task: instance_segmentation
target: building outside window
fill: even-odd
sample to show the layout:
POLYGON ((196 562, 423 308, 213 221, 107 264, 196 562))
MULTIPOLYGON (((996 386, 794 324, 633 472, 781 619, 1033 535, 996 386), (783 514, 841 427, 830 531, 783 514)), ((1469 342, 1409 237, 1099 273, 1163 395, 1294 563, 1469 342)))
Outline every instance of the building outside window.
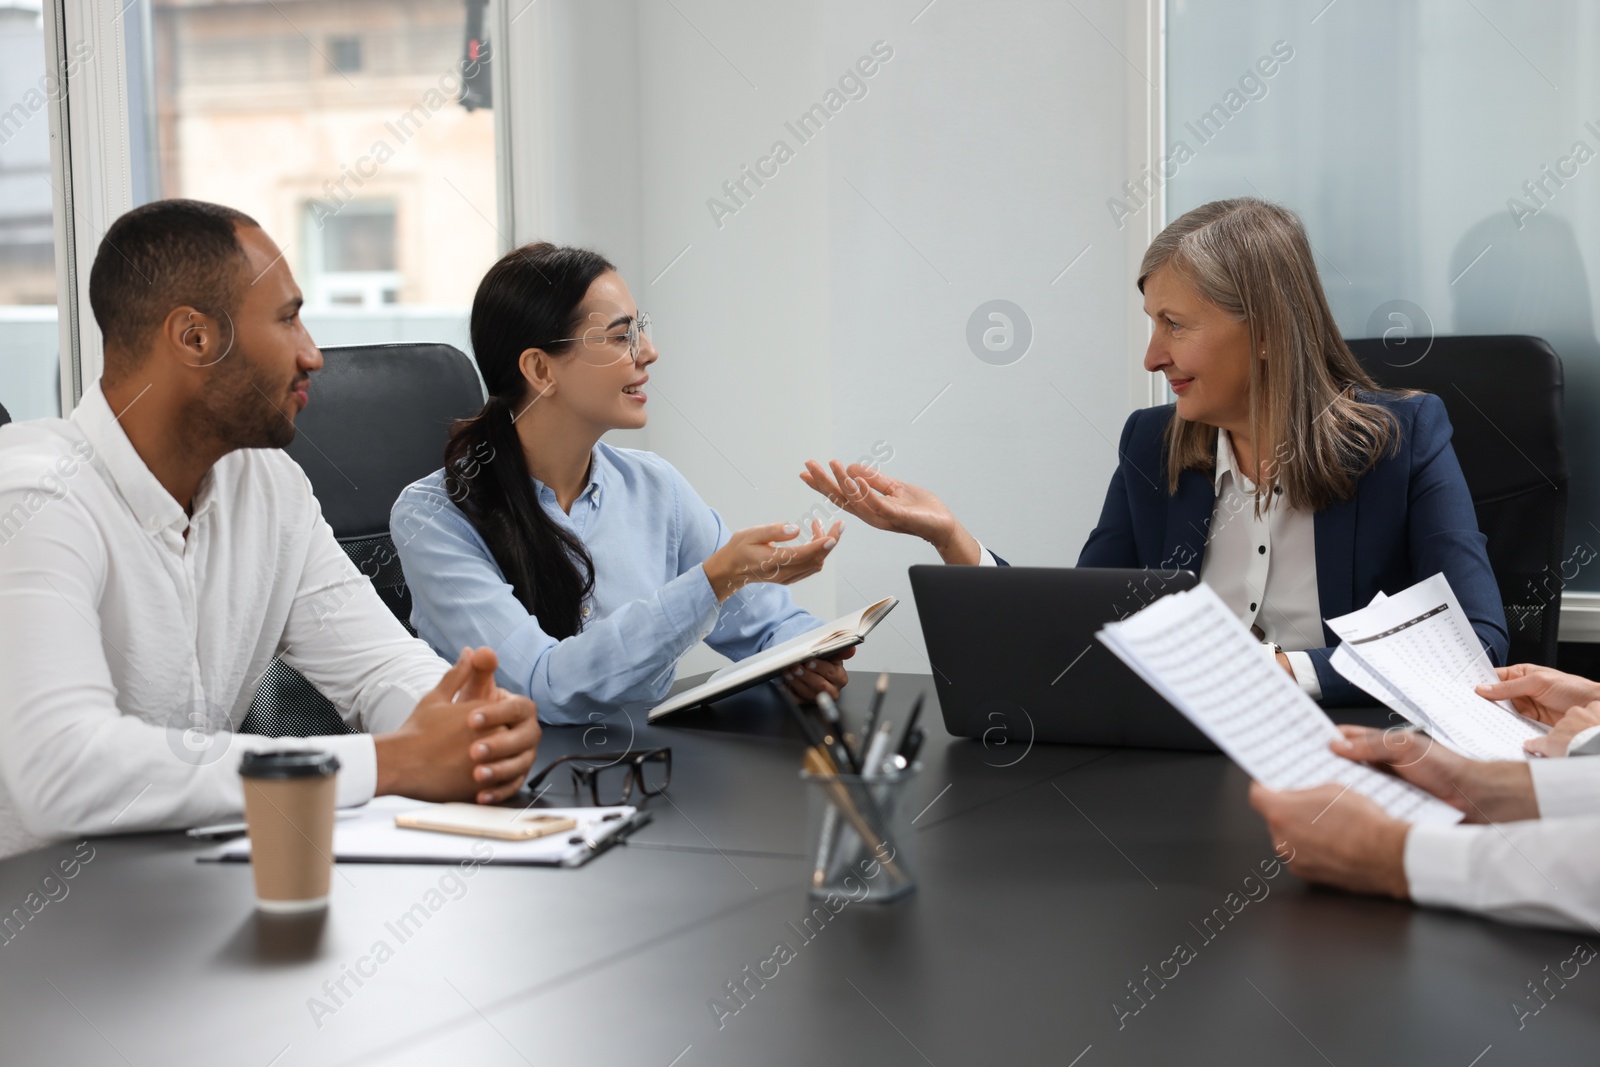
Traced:
POLYGON ((150 25, 150 77, 130 87, 131 104, 154 126, 148 193, 137 200, 182 196, 224 203, 252 215, 281 247, 307 299, 305 320, 319 345, 417 340, 447 341, 467 350, 466 317, 477 281, 497 257, 502 243, 496 228, 495 153, 492 112, 460 105, 467 12, 465 0, 282 0, 263 5, 202 0, 137 0, 150 25))

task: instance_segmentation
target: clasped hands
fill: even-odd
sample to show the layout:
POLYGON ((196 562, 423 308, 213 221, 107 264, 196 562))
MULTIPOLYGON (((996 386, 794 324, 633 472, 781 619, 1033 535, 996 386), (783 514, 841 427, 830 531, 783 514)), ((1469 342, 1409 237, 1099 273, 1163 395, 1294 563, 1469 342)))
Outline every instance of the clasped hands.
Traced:
POLYGON ((398 729, 374 737, 377 759, 377 795, 396 794, 427 801, 474 801, 484 805, 504 801, 519 790, 532 767, 541 735, 534 702, 501 689, 494 682, 498 659, 492 649, 483 647, 463 650, 457 661, 398 729))

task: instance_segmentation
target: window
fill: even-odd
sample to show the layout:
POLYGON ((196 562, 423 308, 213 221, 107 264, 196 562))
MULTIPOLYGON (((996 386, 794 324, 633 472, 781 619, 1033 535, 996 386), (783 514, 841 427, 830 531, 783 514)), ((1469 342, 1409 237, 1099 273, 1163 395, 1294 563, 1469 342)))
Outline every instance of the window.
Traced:
POLYGON ((319 201, 308 205, 306 224, 309 272, 302 282, 308 293, 308 306, 315 310, 331 307, 371 307, 398 303, 402 279, 396 267, 396 219, 394 202, 385 200, 357 201, 344 204, 336 213, 329 213, 319 201))
POLYGON ((346 74, 357 73, 362 70, 361 38, 357 37, 335 37, 330 39, 330 62, 335 72, 346 74))
POLYGON ((48 115, 56 94, 55 80, 47 75, 41 14, 36 3, 31 10, 21 6, 0 6, 0 403, 16 420, 60 414, 59 346, 48 115))
POLYGON ((466 319, 477 281, 499 255, 493 115, 461 105, 462 83, 479 69, 464 62, 468 7, 460 0, 281 0, 265 5, 193 0, 136 0, 150 23, 150 74, 131 85, 132 109, 155 129, 148 157, 152 188, 136 201, 179 196, 219 202, 251 214, 282 249, 307 299, 305 322, 319 345, 435 339, 468 350, 466 319))
MULTIPOLYGON (((1600 549, 1600 430, 1592 414, 1600 405, 1600 347, 1592 309, 1600 291, 1600 118, 1593 106, 1600 57, 1600 7, 1584 0, 1550 0, 1534 19, 1510 0, 1387 2, 1360 0, 1306 7, 1259 0, 1206 4, 1169 0, 1166 194, 1169 218, 1219 196, 1260 195, 1292 207, 1306 222, 1333 312, 1347 337, 1377 336, 1392 328, 1435 334, 1531 333, 1547 339, 1565 363, 1566 447, 1572 476, 1566 547, 1600 549)), ((1600 565, 1580 569, 1568 589, 1600 590, 1600 565)))

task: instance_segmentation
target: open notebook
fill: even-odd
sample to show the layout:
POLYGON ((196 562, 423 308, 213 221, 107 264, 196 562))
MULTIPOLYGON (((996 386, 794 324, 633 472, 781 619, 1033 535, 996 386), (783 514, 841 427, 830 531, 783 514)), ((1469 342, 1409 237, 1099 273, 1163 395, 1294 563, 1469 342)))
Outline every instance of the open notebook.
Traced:
POLYGON ((1272 658, 1209 586, 1203 585, 1163 597, 1125 620, 1107 625, 1098 635, 1100 640, 1216 743, 1244 771, 1274 790, 1303 789, 1332 782, 1370 797, 1391 816, 1413 823, 1455 823, 1462 813, 1407 782, 1333 754, 1328 745, 1342 735, 1326 715, 1272 658))
POLYGON ((1437 574, 1391 597, 1379 593, 1369 606, 1326 622, 1342 641, 1329 661, 1343 676, 1453 750, 1479 760, 1526 760, 1523 742, 1548 732, 1548 727, 1515 713, 1509 701, 1492 702, 1476 694, 1475 686, 1499 679, 1444 574, 1437 574))
POLYGON ((867 636, 899 602, 896 597, 888 597, 842 618, 718 670, 705 682, 668 699, 649 712, 648 719, 654 721, 675 711, 706 704, 776 676, 804 660, 829 655, 863 642, 867 636))

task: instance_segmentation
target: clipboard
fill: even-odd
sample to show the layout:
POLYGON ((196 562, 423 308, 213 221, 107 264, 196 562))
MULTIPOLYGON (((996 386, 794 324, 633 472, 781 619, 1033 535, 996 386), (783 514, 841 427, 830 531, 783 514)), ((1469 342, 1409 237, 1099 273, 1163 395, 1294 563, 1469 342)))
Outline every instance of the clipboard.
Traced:
MULTIPOLYGON (((396 827, 396 816, 443 807, 400 797, 380 796, 358 810, 357 818, 335 822, 333 854, 338 863, 418 864, 452 864, 469 863, 496 866, 580 867, 620 842, 651 820, 650 813, 633 806, 531 809, 537 813, 574 819, 576 826, 570 831, 524 840, 492 840, 451 832, 427 833, 396 827)), ((246 836, 203 851, 196 856, 198 862, 249 862, 251 844, 246 836)))

